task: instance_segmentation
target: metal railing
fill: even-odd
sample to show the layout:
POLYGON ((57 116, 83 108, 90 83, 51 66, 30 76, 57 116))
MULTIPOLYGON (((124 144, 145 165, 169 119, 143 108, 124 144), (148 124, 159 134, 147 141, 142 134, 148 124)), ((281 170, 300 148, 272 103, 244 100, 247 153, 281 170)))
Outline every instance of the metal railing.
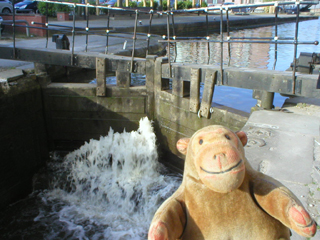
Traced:
MULTIPOLYGON (((102 10, 134 13, 135 17, 133 34, 132 38, 133 42, 131 71, 132 71, 137 37, 140 33, 137 32, 138 16, 141 13, 150 15, 149 26, 147 36, 147 54, 149 51, 150 38, 154 35, 151 34, 152 19, 155 14, 167 16, 167 33, 160 42, 165 42, 169 45, 167 53, 170 65, 171 63, 170 50, 170 45, 179 42, 198 41, 207 42, 209 48, 209 43, 213 42, 220 43, 220 66, 221 76, 223 76, 224 61, 223 58, 223 46, 226 42, 228 46, 228 65, 230 65, 231 53, 231 43, 260 43, 275 44, 274 64, 273 68, 274 70, 277 62, 277 48, 278 44, 290 44, 294 45, 293 68, 292 77, 294 81, 296 77, 297 57, 297 46, 300 44, 312 44, 317 45, 319 41, 298 41, 300 6, 305 5, 314 5, 319 3, 319 1, 300 1, 278 2, 271 2, 255 4, 229 5, 223 5, 179 10, 157 11, 152 10, 148 11, 141 9, 133 9, 113 7, 98 5, 65 2, 41 0, 39 2, 46 2, 46 24, 33 22, 33 26, 26 26, 29 28, 46 29, 46 49, 48 46, 48 30, 58 30, 62 32, 72 33, 71 58, 71 63, 73 63, 74 47, 75 37, 76 33, 86 35, 86 43, 85 51, 88 50, 88 42, 89 35, 101 35, 106 37, 105 54, 108 54, 109 42, 109 37, 119 37, 119 32, 110 29, 110 15, 108 12, 105 34, 98 33, 90 31, 89 22, 89 8, 94 8, 102 10), (248 37, 238 38, 230 36, 230 27, 229 12, 236 9, 245 8, 255 8, 258 7, 275 7, 275 36, 272 38, 250 38, 248 37), (182 13, 201 13, 205 15, 206 19, 206 36, 202 37, 177 37, 175 31, 174 16, 182 13), (282 38, 278 36, 278 20, 279 6, 289 5, 295 4, 297 8, 295 28, 295 33, 293 37, 282 38), (68 5, 72 10, 73 22, 72 27, 48 23, 48 4, 55 4, 68 5), (208 15, 216 11, 220 12, 220 40, 214 40, 210 39, 208 15), (75 26, 76 8, 86 8, 86 28, 80 28, 75 26), (226 35, 226 39, 224 39, 223 23, 225 14, 227 28, 226 35), (170 30, 172 27, 173 36, 170 36, 170 30)), ((15 60, 15 27, 21 25, 16 25, 15 13, 13 13, 13 57, 15 60)), ((293 84, 293 94, 295 90, 295 84, 293 84)))
MULTIPOLYGON (((195 9, 175 10, 165 12, 168 17, 168 28, 169 30, 169 16, 173 17, 172 18, 172 26, 174 30, 174 13, 197 12, 201 11, 206 14, 207 37, 199 38, 192 38, 178 37, 174 35, 171 38, 168 31, 167 36, 163 36, 164 40, 159 40, 162 42, 167 42, 169 47, 170 43, 183 42, 198 41, 210 43, 211 42, 216 43, 220 43, 220 66, 221 76, 223 76, 223 44, 226 43, 228 44, 228 66, 230 65, 231 53, 230 48, 231 50, 230 44, 233 43, 260 43, 275 44, 274 55, 275 59, 274 60, 273 70, 275 70, 276 65, 277 61, 277 44, 294 44, 293 69, 292 76, 294 81, 293 82, 293 94, 295 91, 295 85, 297 61, 297 48, 299 44, 308 44, 317 45, 320 43, 317 41, 298 41, 299 20, 300 12, 300 5, 315 5, 319 3, 319 1, 291 1, 289 2, 273 2, 254 4, 228 5, 224 5, 209 7, 199 8, 195 9), (275 36, 272 38, 254 38, 246 37, 238 38, 230 36, 230 30, 229 11, 236 9, 243 8, 270 7, 275 7, 275 36), (296 15, 295 32, 294 37, 290 37, 282 38, 278 36, 278 20, 279 6, 291 5, 296 4, 297 11, 296 15), (210 37, 208 33, 208 15, 210 11, 220 11, 220 40, 210 40, 210 37), (226 14, 227 28, 227 37, 224 41, 223 24, 223 19, 224 13, 226 14)), ((170 60, 170 52, 168 51, 169 56, 168 57, 170 60)), ((222 81, 223 84, 223 78, 222 81)))

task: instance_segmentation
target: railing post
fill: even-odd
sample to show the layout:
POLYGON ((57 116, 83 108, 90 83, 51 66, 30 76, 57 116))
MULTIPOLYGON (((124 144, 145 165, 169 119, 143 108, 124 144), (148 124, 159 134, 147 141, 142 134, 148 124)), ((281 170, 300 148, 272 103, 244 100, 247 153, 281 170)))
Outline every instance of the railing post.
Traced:
POLYGON ((106 96, 106 59, 104 58, 96 58, 96 77, 97 81, 96 94, 98 96, 106 96))

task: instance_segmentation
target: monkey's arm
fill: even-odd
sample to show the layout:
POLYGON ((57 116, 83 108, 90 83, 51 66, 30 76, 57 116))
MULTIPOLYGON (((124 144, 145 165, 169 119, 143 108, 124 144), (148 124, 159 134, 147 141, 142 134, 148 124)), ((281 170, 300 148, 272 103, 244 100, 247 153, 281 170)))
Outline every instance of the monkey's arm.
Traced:
POLYGON ((257 174, 253 186, 253 193, 256 200, 259 205, 270 215, 277 219, 281 222, 287 227, 292 229, 302 236, 307 237, 311 237, 315 235, 317 228, 317 224, 310 216, 301 203, 292 192, 280 183, 272 178, 262 174, 257 174))
POLYGON ((179 189, 178 189, 176 193, 166 200, 160 207, 155 214, 149 229, 148 240, 175 240, 180 238, 184 230, 186 222, 186 217, 185 210, 182 202, 178 199, 181 195, 179 189))

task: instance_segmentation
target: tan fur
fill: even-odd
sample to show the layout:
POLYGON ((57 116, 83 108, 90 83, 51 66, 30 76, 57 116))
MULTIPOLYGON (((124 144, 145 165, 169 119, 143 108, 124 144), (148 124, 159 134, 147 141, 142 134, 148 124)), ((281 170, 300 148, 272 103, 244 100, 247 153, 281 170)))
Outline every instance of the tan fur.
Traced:
POLYGON ((243 147, 247 142, 247 135, 243 132, 235 133, 222 126, 208 126, 196 132, 190 139, 186 138, 178 141, 177 148, 181 153, 186 154, 185 166, 183 180, 178 190, 160 206, 153 219, 149 231, 148 240, 173 240, 177 239, 190 240, 199 240, 203 239, 212 240, 244 240, 257 239, 261 240, 290 239, 290 228, 306 238, 314 235, 316 231, 316 225, 297 198, 285 187, 274 179, 252 169, 245 157, 243 147))

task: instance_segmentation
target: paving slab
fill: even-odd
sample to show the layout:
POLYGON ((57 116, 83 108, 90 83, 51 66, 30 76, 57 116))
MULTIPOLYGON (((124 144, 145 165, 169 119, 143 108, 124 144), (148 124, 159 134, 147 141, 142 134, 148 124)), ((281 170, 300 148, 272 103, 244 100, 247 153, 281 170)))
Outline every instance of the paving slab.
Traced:
MULTIPOLYGON (((277 111, 267 111, 263 110, 252 113, 243 129, 248 135, 248 145, 245 147, 246 155, 253 168, 266 174, 274 178, 282 183, 290 189, 298 198, 308 210, 318 223, 320 219, 319 211, 320 201, 320 189, 317 181, 320 180, 320 175, 317 170, 318 165, 320 174, 320 161, 317 160, 320 156, 320 135, 319 131, 320 123, 320 117, 318 116, 301 114, 300 112, 294 113, 289 110, 288 113, 277 111)), ((306 239, 294 233, 291 239, 295 240, 306 239)), ((313 239, 320 239, 320 232, 313 239)))
POLYGON ((9 69, 9 70, 1 72, 0 77, 0 82, 5 82, 3 81, 8 82, 13 81, 17 79, 22 77, 24 74, 22 70, 20 69, 9 69))

